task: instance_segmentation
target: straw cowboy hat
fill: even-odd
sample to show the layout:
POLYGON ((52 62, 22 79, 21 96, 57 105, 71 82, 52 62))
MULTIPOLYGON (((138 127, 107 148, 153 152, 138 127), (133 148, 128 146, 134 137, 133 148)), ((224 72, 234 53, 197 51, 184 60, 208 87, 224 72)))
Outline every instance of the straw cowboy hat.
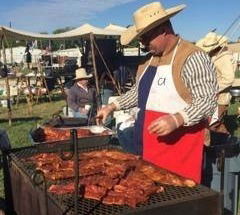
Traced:
POLYGON ((217 48, 218 47, 222 47, 227 44, 228 38, 224 36, 218 35, 214 32, 209 32, 205 37, 196 42, 196 46, 197 46, 203 49, 204 51, 209 52, 217 48))
POLYGON ((122 45, 126 45, 130 43, 132 40, 137 38, 155 27, 168 20, 186 7, 184 4, 167 9, 164 8, 160 2, 153 2, 142 7, 136 11, 133 15, 133 17, 134 25, 127 28, 127 30, 122 33, 121 38, 120 40, 122 45))
POLYGON ((75 71, 76 77, 75 76, 74 80, 83 79, 87 79, 92 77, 94 75, 91 74, 87 75, 86 70, 85 68, 80 68, 75 71))

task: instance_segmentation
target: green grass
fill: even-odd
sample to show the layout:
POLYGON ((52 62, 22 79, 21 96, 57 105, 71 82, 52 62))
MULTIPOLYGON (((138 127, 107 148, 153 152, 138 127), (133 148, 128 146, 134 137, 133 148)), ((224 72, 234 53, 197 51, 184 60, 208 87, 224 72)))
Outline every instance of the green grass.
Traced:
POLYGON ((10 138, 11 144, 14 147, 18 147, 25 146, 29 144, 28 138, 28 134, 31 128, 32 128, 38 124, 40 124, 45 120, 51 118, 52 114, 57 112, 57 111, 61 110, 65 103, 63 100, 61 101, 57 101, 49 103, 49 102, 38 104, 33 106, 33 110, 31 114, 28 114, 26 104, 22 104, 17 107, 13 106, 13 110, 12 111, 13 115, 12 126, 9 126, 7 115, 7 109, 5 108, 0 108, 0 122, 1 128, 7 129, 6 130, 10 138))

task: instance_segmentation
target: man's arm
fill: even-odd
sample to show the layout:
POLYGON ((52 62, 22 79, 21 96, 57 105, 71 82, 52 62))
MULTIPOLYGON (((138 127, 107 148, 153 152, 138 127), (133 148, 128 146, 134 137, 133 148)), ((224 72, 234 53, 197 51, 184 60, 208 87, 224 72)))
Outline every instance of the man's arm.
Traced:
POLYGON ((123 109, 127 109, 137 106, 137 99, 138 101, 137 96, 137 84, 134 84, 130 90, 125 93, 125 94, 121 96, 113 102, 115 105, 117 110, 123 109))
POLYGON ((182 116, 184 120, 184 125, 192 125, 196 124, 202 120, 211 117, 217 106, 217 97, 218 87, 215 68, 208 55, 204 52, 199 51, 190 56, 187 60, 185 64, 183 69, 182 76, 183 80, 188 88, 189 88, 192 95, 192 102, 183 110, 179 112, 182 116))
POLYGON ((226 51, 222 53, 214 59, 214 63, 219 71, 217 72, 218 78, 217 76, 219 87, 219 92, 220 92, 232 85, 233 82, 235 77, 235 70, 234 65, 232 61, 232 56, 230 52, 226 51))
POLYGON ((97 124, 100 124, 105 122, 107 118, 113 111, 123 109, 127 109, 133 107, 137 105, 137 85, 135 84, 127 93, 121 96, 115 101, 100 109, 97 114, 96 118, 97 124))

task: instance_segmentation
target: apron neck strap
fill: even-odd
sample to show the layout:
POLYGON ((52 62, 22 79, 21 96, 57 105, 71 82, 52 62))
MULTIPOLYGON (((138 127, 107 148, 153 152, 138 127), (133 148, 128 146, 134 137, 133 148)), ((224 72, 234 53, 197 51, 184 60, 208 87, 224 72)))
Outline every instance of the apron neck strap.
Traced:
POLYGON ((179 45, 181 39, 179 39, 175 48, 173 54, 170 64, 172 65, 175 57, 176 55, 177 49, 179 45))

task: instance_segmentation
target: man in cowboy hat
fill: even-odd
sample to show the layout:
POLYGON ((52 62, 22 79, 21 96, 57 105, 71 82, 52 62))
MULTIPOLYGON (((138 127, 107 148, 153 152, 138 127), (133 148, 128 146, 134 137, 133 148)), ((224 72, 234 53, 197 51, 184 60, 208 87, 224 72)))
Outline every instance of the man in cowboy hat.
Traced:
POLYGON ((215 116, 210 124, 210 130, 217 132, 228 134, 229 133, 225 126, 223 122, 223 118, 227 111, 227 108, 229 104, 231 99, 231 94, 230 96, 229 90, 232 85, 234 81, 235 75, 235 70, 236 68, 233 63, 233 56, 228 50, 226 45, 228 40, 225 36, 218 35, 214 32, 209 32, 206 36, 198 41, 196 45, 201 48, 208 53, 210 57, 216 68, 217 76, 217 80, 219 87, 218 101, 217 99, 218 106, 215 116))
POLYGON ((91 107, 94 101, 94 93, 93 89, 88 87, 88 81, 92 76, 92 74, 87 75, 85 68, 80 68, 75 71, 76 72, 75 83, 69 90, 67 94, 67 100, 69 107, 69 115, 74 117, 83 118, 88 118, 88 114, 91 107))
POLYGON ((204 136, 205 121, 211 116, 216 106, 216 101, 217 83, 213 65, 207 54, 189 42, 185 41, 175 34, 169 19, 183 9, 185 5, 176 6, 166 10, 159 1, 144 6, 136 11, 133 16, 134 20, 134 25, 128 28, 121 36, 121 42, 124 46, 129 43, 134 39, 139 39, 144 46, 149 50, 149 54, 144 62, 138 67, 136 84, 129 91, 114 102, 103 108, 97 114, 98 120, 102 119, 104 121, 112 111, 120 109, 126 109, 135 106, 139 107, 138 117, 135 124, 135 139, 132 144, 134 144, 136 149, 136 153, 141 154, 144 159, 164 168, 183 176, 194 180, 200 182, 201 173, 202 155, 204 136))

